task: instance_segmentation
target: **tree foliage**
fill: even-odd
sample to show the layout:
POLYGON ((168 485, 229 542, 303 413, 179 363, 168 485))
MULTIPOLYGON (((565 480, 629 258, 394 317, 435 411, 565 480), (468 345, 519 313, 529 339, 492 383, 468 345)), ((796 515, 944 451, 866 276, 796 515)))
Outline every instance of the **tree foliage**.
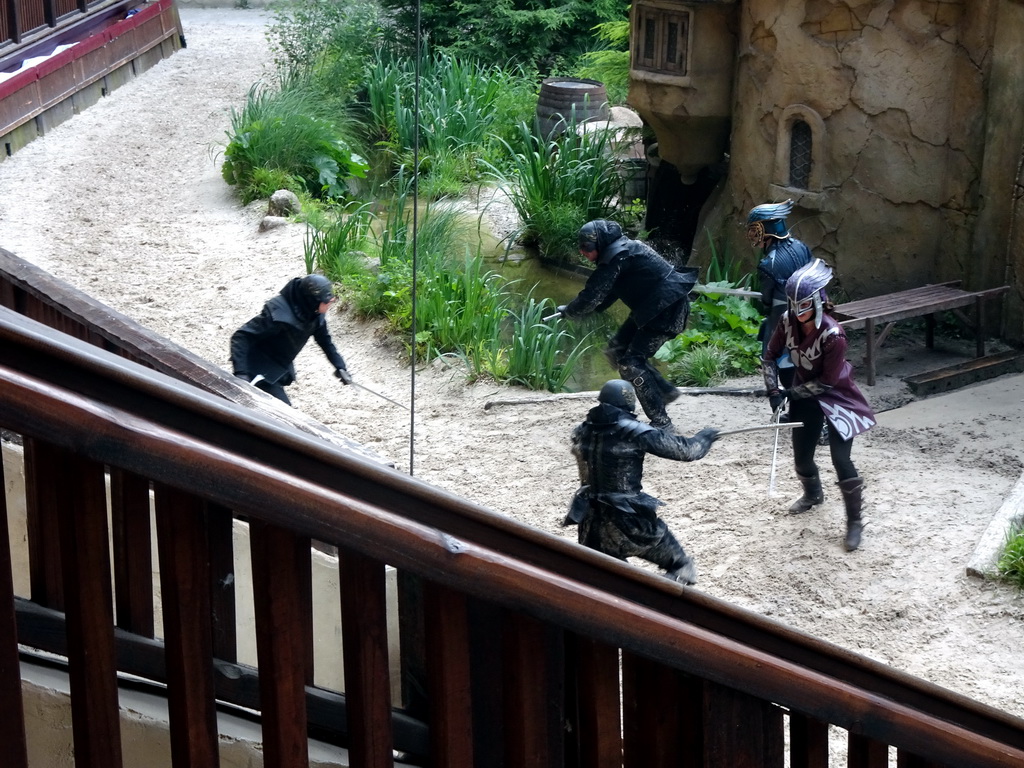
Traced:
MULTIPOLYGON (((433 49, 441 48, 477 58, 487 63, 504 65, 512 62, 547 74, 565 65, 592 47, 595 26, 605 22, 621 20, 628 15, 628 6, 617 0, 420 0, 421 31, 433 49)), ((381 0, 381 5, 394 12, 394 20, 400 31, 398 41, 412 47, 416 40, 416 3, 409 0, 381 0)))

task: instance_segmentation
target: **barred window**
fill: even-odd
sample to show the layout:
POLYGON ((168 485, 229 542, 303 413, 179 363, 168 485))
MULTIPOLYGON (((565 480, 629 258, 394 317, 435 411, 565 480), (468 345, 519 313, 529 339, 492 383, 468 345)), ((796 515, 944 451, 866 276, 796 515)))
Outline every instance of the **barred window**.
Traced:
POLYGON ((808 123, 802 120, 797 120, 792 124, 790 140, 789 186, 808 190, 812 167, 812 131, 808 123))
POLYGON ((657 8, 638 6, 636 10, 636 29, 633 68, 686 75, 688 70, 688 53, 690 12, 683 10, 668 11, 657 8))

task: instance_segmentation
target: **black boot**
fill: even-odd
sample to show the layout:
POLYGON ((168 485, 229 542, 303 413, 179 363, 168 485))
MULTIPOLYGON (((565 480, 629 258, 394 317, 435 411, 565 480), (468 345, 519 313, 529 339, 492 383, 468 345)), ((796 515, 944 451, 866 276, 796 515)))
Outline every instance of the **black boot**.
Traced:
POLYGON ((846 551, 854 551, 860 546, 863 527, 863 523, 861 515, 862 503, 862 493, 864 482, 860 476, 841 481, 838 484, 842 493, 847 517, 847 529, 844 544, 846 551))
POLYGON ((797 475, 803 486, 804 491, 803 496, 799 498, 790 506, 788 511, 792 514, 801 513, 807 511, 813 507, 822 503, 824 499, 820 477, 816 471, 812 476, 797 475))
POLYGON ((671 420, 667 414, 664 397, 656 382, 652 381, 647 376, 640 376, 632 380, 637 399, 644 412, 648 417, 652 426, 665 429, 671 429, 672 425, 671 420))

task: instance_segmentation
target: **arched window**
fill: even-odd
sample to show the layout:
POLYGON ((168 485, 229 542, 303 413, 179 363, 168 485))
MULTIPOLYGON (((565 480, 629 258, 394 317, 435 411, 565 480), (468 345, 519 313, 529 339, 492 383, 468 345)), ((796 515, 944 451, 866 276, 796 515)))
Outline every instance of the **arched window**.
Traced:
POLYGON ((827 137, 824 122, 815 110, 805 104, 792 104, 781 112, 776 137, 776 154, 770 193, 782 199, 787 196, 800 195, 801 205, 812 205, 815 198, 822 192, 825 179, 825 145, 827 137))
POLYGON ((809 189, 809 185, 813 162, 812 152, 813 138, 811 129, 807 122, 801 120, 797 120, 792 123, 790 139, 789 186, 802 189, 809 189))

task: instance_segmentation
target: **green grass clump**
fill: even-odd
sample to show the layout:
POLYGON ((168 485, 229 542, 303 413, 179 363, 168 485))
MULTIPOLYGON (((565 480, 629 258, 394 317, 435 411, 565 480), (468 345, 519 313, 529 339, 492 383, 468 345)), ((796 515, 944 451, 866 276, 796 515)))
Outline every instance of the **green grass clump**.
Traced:
POLYGON ((507 169, 488 164, 489 175, 505 189, 523 224, 511 237, 529 245, 537 245, 545 256, 568 263, 578 260, 577 233, 582 224, 591 220, 614 217, 616 199, 621 187, 616 161, 607 146, 607 131, 577 133, 574 115, 568 115, 568 127, 562 135, 548 139, 541 136, 539 125, 519 124, 517 134, 512 141, 502 141, 510 158, 507 169))
POLYGON ((365 177, 368 166, 359 154, 355 152, 342 124, 337 118, 326 115, 314 92, 305 87, 299 78, 288 78, 278 90, 260 82, 252 86, 242 110, 231 110, 231 124, 221 173, 226 182, 237 187, 245 203, 263 197, 269 186, 281 183, 296 193, 303 191, 316 198, 343 198, 349 194, 348 182, 365 177))
POLYGON ((1001 578, 1014 585, 1019 589, 1024 590, 1024 524, 1018 523, 1012 527, 1008 534, 1004 550, 997 563, 997 571, 1001 578))
POLYGON ((679 386, 690 386, 703 387, 719 385, 723 382, 730 367, 730 352, 726 349, 710 345, 702 345, 689 348, 677 359, 668 366, 668 377, 679 386))

